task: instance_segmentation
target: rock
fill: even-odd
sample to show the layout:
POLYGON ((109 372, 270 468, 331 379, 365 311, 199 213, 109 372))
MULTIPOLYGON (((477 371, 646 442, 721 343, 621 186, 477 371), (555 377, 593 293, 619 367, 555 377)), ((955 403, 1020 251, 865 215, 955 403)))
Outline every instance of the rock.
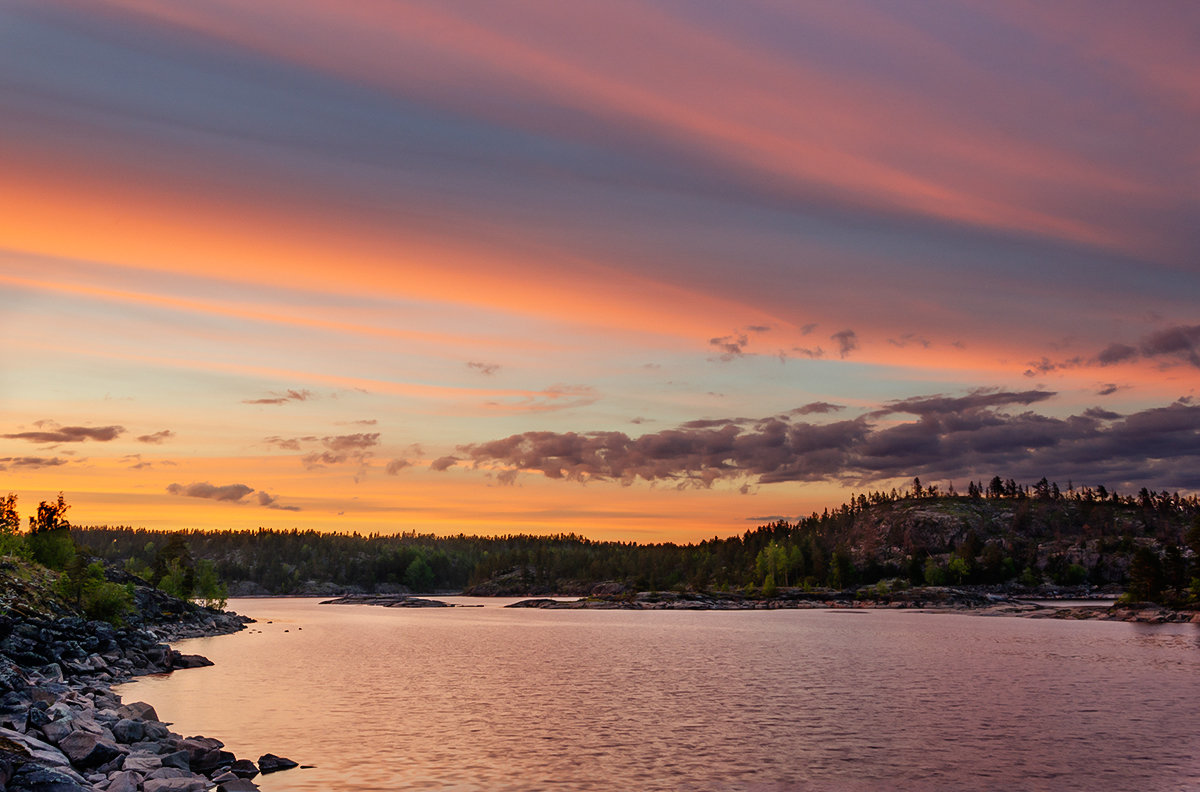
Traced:
POLYGON ((91 786, 85 786, 81 779, 77 779, 60 769, 42 766, 31 763, 26 763, 17 769, 5 789, 11 792, 86 792, 91 786))
POLYGON ((170 651, 170 664, 172 668, 182 669, 212 666, 213 662, 200 655, 186 655, 175 650, 170 651))
POLYGON ((109 775, 108 780, 107 792, 139 792, 139 783, 140 779, 137 773, 127 770, 123 770, 109 775))
POLYGON ((156 721, 149 721, 144 723, 144 740, 161 741, 166 740, 170 733, 166 724, 156 721))
POLYGON ((144 792, 203 792, 207 785, 204 778, 196 776, 155 779, 147 779, 143 785, 144 792))
POLYGON ((117 713, 124 718, 133 719, 140 719, 144 721, 158 721, 159 719, 154 709, 150 704, 141 701, 123 705, 117 709, 117 713))
POLYGON ((131 754, 125 758, 124 769, 137 772, 144 775, 158 769, 163 766, 161 757, 155 755, 131 754))
POLYGON ((260 757, 258 761, 258 766, 261 773, 266 774, 297 767, 298 763, 286 758, 277 756, 269 753, 260 757))
POLYGON ((73 718, 60 718, 59 720, 53 721, 43 725, 40 729, 48 742, 56 745, 64 738, 74 730, 73 718))
POLYGON ((73 731, 59 742, 58 747, 70 760, 72 765, 79 767, 93 767, 101 765, 118 756, 122 752, 115 743, 101 736, 85 731, 73 731))
POLYGON ((223 758, 220 750, 224 745, 220 740, 198 736, 184 739, 179 742, 179 749, 188 751, 190 769, 199 772, 208 772, 220 766, 223 758))
POLYGON ((217 788, 219 792, 256 792, 260 788, 248 779, 240 778, 234 780, 221 783, 217 788))
POLYGON ((251 779, 259 774, 259 769, 252 761, 245 759, 239 759, 231 764, 230 771, 239 777, 247 779, 251 779))
POLYGON ((55 767, 70 768, 70 762, 67 756, 60 750, 30 735, 24 734, 8 729, 0 728, 0 739, 6 744, 10 742, 19 745, 24 753, 38 762, 55 767))
POLYGON ((181 750, 160 756, 160 762, 162 767, 173 767, 185 770, 190 770, 190 758, 188 750, 181 750))
POLYGON ((142 740, 145 734, 145 727, 143 721, 136 720, 125 718, 112 725, 111 730, 117 742, 127 744, 135 743, 142 740))

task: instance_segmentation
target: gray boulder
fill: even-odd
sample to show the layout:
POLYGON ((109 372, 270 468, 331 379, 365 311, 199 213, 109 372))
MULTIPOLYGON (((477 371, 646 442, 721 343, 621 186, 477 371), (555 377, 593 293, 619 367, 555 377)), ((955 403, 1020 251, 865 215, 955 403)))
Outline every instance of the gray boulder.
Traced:
POLYGON ((40 730, 45 737, 47 742, 57 745, 62 739, 75 730, 72 718, 60 718, 60 719, 47 723, 40 727, 40 730))
POLYGON ((70 760, 72 765, 84 768, 102 765, 120 755, 121 751, 115 743, 99 735, 84 731, 73 731, 59 742, 58 747, 70 760))
POLYGON ((163 766, 161 757, 155 755, 135 754, 131 754, 125 758, 124 769, 137 772, 144 775, 158 769, 163 766))
POLYGON ((144 721, 159 721, 158 716, 154 709, 150 704, 138 701, 123 705, 117 709, 117 713, 122 717, 132 719, 141 719, 144 721))
POLYGON ((30 735, 20 733, 10 729, 0 728, 0 747, 4 747, 29 757, 40 763, 51 766, 69 768, 70 760, 62 751, 30 735))
POLYGON ((141 741, 145 735, 145 724, 140 720, 129 719, 127 718, 118 721, 110 727, 117 742, 129 744, 141 741))
POLYGON ((181 750, 175 752, 163 755, 160 758, 161 766, 168 767, 173 767, 185 770, 190 770, 190 765, 189 752, 185 750, 181 750))
POLYGON ((7 792, 86 792, 92 788, 58 768, 46 767, 31 763, 26 763, 16 770, 6 787, 7 792))
POLYGON ((138 792, 140 779, 138 774, 129 770, 125 770, 109 774, 107 792, 138 792))
POLYGON ((143 787, 144 792, 203 792, 207 786, 207 781, 202 777, 194 776, 187 777, 150 779, 145 780, 143 787))

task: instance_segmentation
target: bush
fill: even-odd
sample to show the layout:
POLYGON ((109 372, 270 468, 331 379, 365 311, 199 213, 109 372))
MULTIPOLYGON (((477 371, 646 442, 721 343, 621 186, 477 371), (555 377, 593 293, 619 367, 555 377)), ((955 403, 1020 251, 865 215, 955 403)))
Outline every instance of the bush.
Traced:
POLYGON ((213 562, 207 559, 202 559, 197 565, 195 595, 205 607, 222 610, 227 603, 228 591, 227 586, 219 580, 213 562))
POLYGON ((83 606, 84 612, 88 619, 105 621, 117 626, 121 626, 125 615, 133 609, 133 584, 122 585, 104 581, 89 589, 84 595, 83 606))
POLYGON ((68 530, 64 529, 51 530, 31 533, 25 537, 25 541, 34 560, 48 568, 61 571, 66 568, 76 554, 75 546, 68 530))
POLYGON ((133 585, 122 585, 110 582, 105 579, 103 567, 99 561, 85 565, 81 556, 75 555, 57 582, 58 593, 83 611, 88 619, 105 621, 120 627, 123 616, 133 608, 133 585))
POLYGON ((946 580, 946 570, 932 557, 926 560, 924 568, 924 580, 926 585, 933 586, 941 586, 945 584, 946 580))

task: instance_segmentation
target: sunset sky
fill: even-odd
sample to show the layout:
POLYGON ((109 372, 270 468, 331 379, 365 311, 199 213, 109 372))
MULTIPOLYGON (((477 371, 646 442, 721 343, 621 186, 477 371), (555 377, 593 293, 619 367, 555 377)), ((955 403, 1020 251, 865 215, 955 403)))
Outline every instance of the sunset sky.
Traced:
POLYGON ((1200 6, 1193 2, 585 2, 9 0, 0 7, 0 486, 18 494, 23 515, 62 490, 75 523, 146 527, 457 533, 574 532, 601 539, 690 541, 839 505, 853 492, 904 485, 915 476, 944 487, 993 476, 1194 492, 1200 485, 1200 6))

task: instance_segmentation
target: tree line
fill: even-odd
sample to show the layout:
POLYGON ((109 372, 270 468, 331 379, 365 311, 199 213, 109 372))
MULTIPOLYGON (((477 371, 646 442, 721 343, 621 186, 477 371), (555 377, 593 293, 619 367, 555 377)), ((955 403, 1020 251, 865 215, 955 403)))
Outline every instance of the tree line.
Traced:
POLYGON ((783 587, 826 587, 842 589, 888 581, 889 585, 1112 584, 1127 586, 1135 599, 1188 603, 1200 598, 1200 498, 1146 490, 1126 496, 1102 487, 1063 487, 1043 479, 1029 486, 998 478, 968 484, 966 495, 913 481, 912 488, 856 494, 842 506, 793 521, 779 520, 733 536, 687 544, 596 541, 574 534, 481 536, 416 534, 335 534, 296 530, 155 531, 124 526, 73 528, 74 541, 94 555, 154 582, 197 593, 218 579, 275 594, 318 592, 324 587, 372 592, 403 588, 416 592, 471 590, 490 594, 585 593, 595 584, 612 581, 637 590, 737 590, 768 595, 783 587), (959 519, 963 526, 943 543, 907 539, 887 552, 866 550, 864 536, 887 531, 892 522, 959 519))

